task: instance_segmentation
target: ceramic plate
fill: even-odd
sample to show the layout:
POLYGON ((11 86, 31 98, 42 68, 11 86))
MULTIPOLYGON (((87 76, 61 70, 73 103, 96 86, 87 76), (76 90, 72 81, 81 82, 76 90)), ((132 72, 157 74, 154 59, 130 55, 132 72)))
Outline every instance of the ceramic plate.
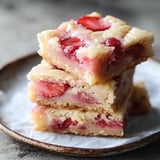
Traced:
POLYGON ((143 63, 137 67, 135 75, 135 81, 144 81, 147 88, 152 106, 152 110, 149 114, 145 115, 138 116, 130 118, 123 138, 113 137, 90 137, 71 135, 65 134, 67 135, 53 133, 41 132, 33 130, 33 125, 30 119, 30 114, 32 107, 35 105, 29 101, 27 93, 27 82, 26 75, 31 68, 35 65, 39 63, 41 59, 38 55, 33 54, 15 61, 3 67, 0 71, 0 127, 4 132, 17 139, 24 142, 32 145, 38 147, 51 151, 65 154, 85 156, 100 156, 116 154, 124 152, 138 148, 147 144, 151 142, 160 136, 160 86, 160 64, 153 60, 148 60, 147 62, 143 63))

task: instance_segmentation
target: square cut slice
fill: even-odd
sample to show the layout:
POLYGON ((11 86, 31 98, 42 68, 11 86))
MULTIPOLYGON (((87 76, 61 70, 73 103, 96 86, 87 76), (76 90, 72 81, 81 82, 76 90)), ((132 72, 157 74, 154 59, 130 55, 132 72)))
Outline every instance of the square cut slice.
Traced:
POLYGON ((125 125, 127 121, 128 108, 130 108, 130 99, 131 95, 129 92, 128 96, 123 103, 121 109, 111 114, 109 113, 101 113, 94 111, 88 111, 90 110, 83 111, 79 109, 71 109, 65 108, 65 106, 60 109, 51 107, 43 106, 35 106, 32 111, 32 122, 33 120, 35 130, 54 132, 63 133, 70 133, 78 135, 91 136, 122 136, 124 135, 124 131, 125 125))
POLYGON ((96 83, 100 83, 104 81, 109 80, 118 75, 122 74, 126 69, 131 68, 140 63, 144 61, 153 55, 152 42, 153 44, 153 35, 146 31, 130 26, 125 22, 119 19, 112 16, 101 17, 101 15, 95 12, 88 15, 80 17, 76 20, 71 20, 67 22, 62 23, 57 29, 53 30, 46 30, 38 34, 39 48, 39 54, 46 60, 50 63, 64 70, 73 74, 87 83, 91 85, 96 83))
POLYGON ((66 108, 81 108, 81 110, 92 110, 102 112, 114 112, 123 102, 133 86, 133 79, 134 69, 130 69, 126 71, 121 75, 115 77, 111 80, 101 84, 96 84, 91 86, 78 79, 71 74, 59 69, 55 68, 51 65, 46 62, 47 61, 42 61, 42 63, 32 68, 32 69, 27 76, 30 81, 29 84, 29 96, 31 100, 39 105, 45 106, 49 106, 57 108, 62 106, 66 108))

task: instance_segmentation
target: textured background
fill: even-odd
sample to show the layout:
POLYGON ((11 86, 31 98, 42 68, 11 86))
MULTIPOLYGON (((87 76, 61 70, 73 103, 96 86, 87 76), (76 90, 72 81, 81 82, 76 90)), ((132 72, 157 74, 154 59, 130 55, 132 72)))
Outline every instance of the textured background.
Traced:
MULTIPOLYGON (((33 0, 0 0, 0 67, 12 60, 16 59, 22 55, 26 55, 37 50, 38 48, 38 44, 36 38, 36 34, 41 31, 45 29, 49 29, 57 27, 62 21, 68 20, 72 18, 76 18, 82 15, 87 14, 93 11, 98 11, 103 15, 110 14, 118 17, 126 21, 130 24, 137 27, 145 29, 151 32, 155 35, 155 41, 154 46, 156 57, 160 57, 159 55, 160 47, 160 23, 159 19, 160 15, 160 0, 140 0, 142 1, 136 0, 132 1, 124 0, 90 0, 86 1, 78 0, 33 0)), ((73 160, 80 159, 86 160, 90 158, 77 158, 60 155, 55 154, 46 152, 18 142, 7 136, 0 131, 0 160, 35 160, 37 159, 42 160, 46 160, 57 159, 62 160, 73 159, 73 160)), ((135 160, 143 159, 146 160, 155 160, 160 159, 160 154, 159 150, 160 146, 160 141, 158 141, 140 149, 119 155, 107 157, 108 160, 128 160, 126 159, 135 160)), ((101 158, 102 160, 107 158, 101 158)))

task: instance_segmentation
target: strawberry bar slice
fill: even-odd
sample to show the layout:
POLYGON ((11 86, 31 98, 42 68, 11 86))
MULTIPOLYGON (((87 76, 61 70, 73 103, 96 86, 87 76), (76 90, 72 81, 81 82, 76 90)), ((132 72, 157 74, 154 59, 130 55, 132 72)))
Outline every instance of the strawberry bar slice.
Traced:
POLYGON ((106 112, 107 113, 102 113, 94 111, 90 111, 88 110, 84 111, 80 109, 72 109, 64 108, 66 107, 60 109, 51 107, 43 106, 37 106, 33 108, 32 113, 32 122, 33 120, 35 130, 54 132, 63 133, 70 133, 78 135, 97 136, 122 136, 124 135, 124 131, 125 125, 127 122, 127 117, 128 111, 130 104, 130 99, 131 95, 129 92, 128 95, 119 110, 111 114, 106 112))
POLYGON ((39 48, 39 54, 46 60, 50 63, 66 71, 71 73, 81 79, 86 83, 91 85, 113 79, 113 77, 119 75, 126 70, 133 67, 138 64, 144 61, 153 55, 152 45, 153 39, 153 35, 146 31, 130 26, 125 22, 117 18, 110 16, 103 17, 95 12, 88 15, 83 16, 75 20, 71 20, 67 22, 62 23, 57 29, 53 30, 47 30, 42 32, 38 34, 39 48))
POLYGON ((27 76, 30 81, 29 84, 29 96, 31 100, 41 106, 50 106, 55 108, 59 108, 64 107, 72 109, 73 108, 81 108, 81 110, 92 110, 102 112, 106 112, 106 110, 111 113, 115 110, 119 108, 132 88, 133 78, 134 69, 130 69, 126 71, 121 75, 115 77, 111 80, 101 84, 95 84, 91 86, 78 79, 71 74, 62 70, 56 68, 45 61, 42 61, 42 63, 32 68, 32 69, 27 76))

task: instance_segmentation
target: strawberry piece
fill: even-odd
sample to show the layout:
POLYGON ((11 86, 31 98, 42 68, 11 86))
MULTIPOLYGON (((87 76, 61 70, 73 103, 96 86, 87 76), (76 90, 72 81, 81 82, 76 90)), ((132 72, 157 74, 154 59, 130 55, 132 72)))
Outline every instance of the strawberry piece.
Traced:
POLYGON ((75 126, 79 123, 76 121, 72 121, 72 119, 70 118, 66 118, 64 121, 60 120, 53 120, 51 124, 50 123, 50 127, 54 130, 59 131, 60 130, 64 130, 68 128, 70 128, 68 127, 72 125, 75 126))
POLYGON ((128 58, 126 57, 132 55, 133 57, 133 58, 137 59, 137 60, 142 58, 143 57, 144 57, 145 50, 143 46, 144 45, 138 44, 136 44, 132 46, 125 49, 122 48, 122 44, 121 44, 120 40, 117 39, 113 37, 110 37, 109 39, 108 37, 104 43, 106 45, 110 47, 114 47, 113 52, 112 52, 110 57, 109 58, 107 63, 109 64, 107 65, 114 64, 112 63, 116 64, 121 63, 122 60, 124 60, 124 58, 128 58))
POLYGON ((98 125, 103 128, 107 127, 112 128, 113 127, 122 128, 123 127, 123 123, 122 122, 114 121, 107 122, 103 119, 99 119, 97 122, 97 126, 98 125))
POLYGON ((81 25, 87 29, 94 31, 103 31, 110 28, 110 25, 105 25, 101 18, 99 17, 84 16, 82 17, 80 17, 77 21, 77 23, 81 25))
POLYGON ((79 129, 82 130, 84 130, 88 128, 84 125, 79 125, 79 129))
POLYGON ((124 53, 122 49, 122 45, 120 41, 121 40, 117 40, 119 39, 113 37, 109 37, 109 39, 108 37, 104 43, 106 45, 110 47, 114 47, 113 51, 109 59, 108 60, 108 64, 112 64, 115 63, 115 64, 120 62, 122 59, 124 55, 122 54, 124 53))
POLYGON ((38 94, 40 97, 49 98, 58 97, 64 94, 64 92, 68 89, 69 85, 67 84, 61 84, 55 83, 44 81, 40 81, 37 85, 38 94))
MULTIPOLYGON (((111 127, 115 127, 122 128, 123 126, 123 122, 122 121, 110 120, 110 118, 108 118, 109 121, 104 120, 101 116, 100 114, 98 115, 97 115, 96 119, 95 117, 96 123, 97 125, 103 128, 108 127, 113 128, 111 127)), ((107 116, 106 117, 107 119, 107 116)))
POLYGON ((107 123, 104 119, 100 119, 97 121, 97 125, 101 126, 103 128, 107 127, 107 123))
POLYGON ((76 55, 76 50, 80 48, 79 47, 86 45, 84 43, 84 42, 79 39, 80 38, 74 37, 70 37, 68 38, 62 38, 60 39, 60 43, 65 55, 66 56, 71 59, 76 60, 77 60, 76 55))
POLYGON ((132 55, 137 59, 142 59, 140 58, 144 57, 145 53, 145 49, 143 45, 141 44, 136 44, 126 49, 125 52, 126 55, 132 55))
POLYGON ((97 100, 93 97, 85 92, 78 92, 75 96, 74 94, 74 98, 75 98, 79 101, 83 103, 89 104, 93 104, 97 103, 97 100))
POLYGON ((117 39, 113 37, 109 37, 111 38, 107 38, 107 40, 105 42, 106 45, 110 47, 117 47, 121 48, 121 44, 120 40, 117 39))

